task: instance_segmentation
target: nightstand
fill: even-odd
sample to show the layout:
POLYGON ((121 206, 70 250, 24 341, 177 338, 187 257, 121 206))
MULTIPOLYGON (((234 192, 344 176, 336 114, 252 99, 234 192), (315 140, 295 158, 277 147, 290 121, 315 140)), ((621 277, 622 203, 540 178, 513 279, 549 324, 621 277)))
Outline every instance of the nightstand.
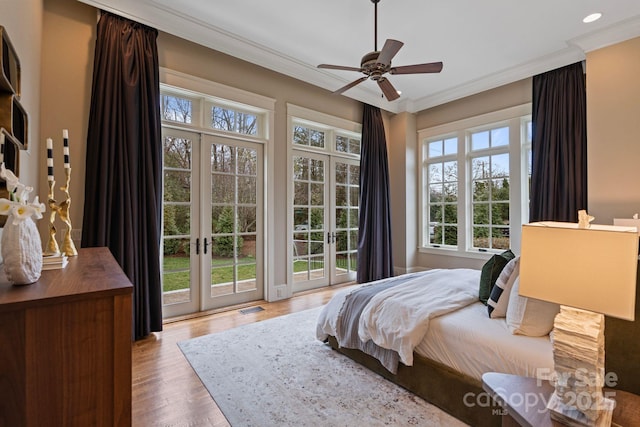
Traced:
MULTIPOLYGON (((502 427, 509 427, 519 426, 528 427, 554 427, 563 425, 552 420, 546 408, 546 404, 549 398, 554 391, 554 387, 547 381, 507 374, 497 373, 485 373, 482 378, 483 388, 500 407, 495 408, 503 410, 502 427)), ((613 426, 617 425, 627 427, 640 427, 640 396, 620 390, 608 389, 615 392, 616 407, 613 414, 613 426)))

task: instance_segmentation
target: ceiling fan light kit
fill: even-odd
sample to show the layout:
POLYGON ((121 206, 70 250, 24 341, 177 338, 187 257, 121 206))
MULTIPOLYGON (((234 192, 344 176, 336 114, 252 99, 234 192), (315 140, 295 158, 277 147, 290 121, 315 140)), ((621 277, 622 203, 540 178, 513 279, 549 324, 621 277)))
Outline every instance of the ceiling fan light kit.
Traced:
POLYGON ((377 5, 380 0, 371 0, 375 7, 374 30, 374 51, 367 53, 362 57, 360 68, 355 67, 325 64, 318 65, 318 68, 361 72, 366 75, 334 91, 335 94, 340 94, 368 79, 376 81, 388 101, 393 101, 401 96, 391 83, 384 75, 388 73, 393 75, 400 74, 439 73, 443 67, 443 62, 435 62, 402 66, 396 67, 392 67, 391 61, 405 43, 400 41, 391 39, 387 39, 382 49, 378 52, 377 45, 377 5))

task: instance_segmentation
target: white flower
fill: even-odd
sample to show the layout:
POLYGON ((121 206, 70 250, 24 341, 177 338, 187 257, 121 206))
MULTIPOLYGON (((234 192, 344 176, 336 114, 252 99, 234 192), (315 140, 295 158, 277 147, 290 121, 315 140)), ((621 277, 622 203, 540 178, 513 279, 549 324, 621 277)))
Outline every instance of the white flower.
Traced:
POLYGON ((37 219, 41 219, 43 217, 43 213, 46 211, 45 204, 39 202, 39 196, 36 196, 33 202, 28 205, 34 209, 34 214, 37 219))
POLYGON ((4 198, 0 199, 0 214, 3 215, 9 215, 12 207, 12 202, 4 198))
POLYGON ((15 225, 21 222, 35 214, 35 209, 31 206, 23 204, 16 204, 13 208, 13 224, 15 225))
POLYGON ((0 177, 6 181, 7 188, 10 194, 10 200, 3 198, 0 199, 0 215, 11 215, 13 218, 12 224, 17 224, 34 215, 38 219, 42 218, 45 209, 45 205, 39 202, 38 195, 34 198, 33 202, 28 203, 29 194, 33 191, 32 187, 23 185, 10 170, 6 169, 4 163, 0 163, 0 177))
POLYGON ((13 174, 13 172, 5 168, 4 161, 0 166, 0 178, 2 178, 6 181, 7 185, 7 189, 9 190, 9 193, 13 193, 19 184, 20 185, 18 178, 13 174))

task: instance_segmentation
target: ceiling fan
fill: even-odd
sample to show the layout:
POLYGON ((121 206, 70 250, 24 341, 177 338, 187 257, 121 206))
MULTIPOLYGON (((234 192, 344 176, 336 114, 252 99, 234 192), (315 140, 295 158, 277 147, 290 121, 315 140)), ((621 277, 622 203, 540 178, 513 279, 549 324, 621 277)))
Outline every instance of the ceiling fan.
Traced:
POLYGON ((384 76, 386 73, 395 74, 439 73, 443 67, 443 62, 436 62, 410 65, 404 66, 392 67, 391 60, 398 52, 404 43, 400 41, 391 39, 387 39, 382 49, 378 52, 377 45, 377 6, 380 0, 371 0, 374 5, 375 10, 374 27, 374 51, 366 54, 362 57, 360 68, 345 66, 325 64, 318 65, 318 68, 339 70, 356 71, 364 73, 364 76, 333 92, 336 94, 340 94, 366 80, 370 79, 377 82, 385 97, 390 101, 396 100, 400 96, 389 80, 384 76))

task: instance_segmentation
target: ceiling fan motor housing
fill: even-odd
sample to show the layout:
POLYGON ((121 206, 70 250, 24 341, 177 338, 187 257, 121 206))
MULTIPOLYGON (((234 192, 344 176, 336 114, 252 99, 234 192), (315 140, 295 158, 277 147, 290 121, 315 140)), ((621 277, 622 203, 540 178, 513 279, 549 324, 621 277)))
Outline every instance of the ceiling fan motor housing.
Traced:
POLYGON ((368 53, 363 56, 361 62, 361 66, 362 72, 368 75, 373 80, 378 80, 384 73, 388 72, 390 68, 390 64, 384 64, 378 62, 380 51, 374 51, 368 53))

